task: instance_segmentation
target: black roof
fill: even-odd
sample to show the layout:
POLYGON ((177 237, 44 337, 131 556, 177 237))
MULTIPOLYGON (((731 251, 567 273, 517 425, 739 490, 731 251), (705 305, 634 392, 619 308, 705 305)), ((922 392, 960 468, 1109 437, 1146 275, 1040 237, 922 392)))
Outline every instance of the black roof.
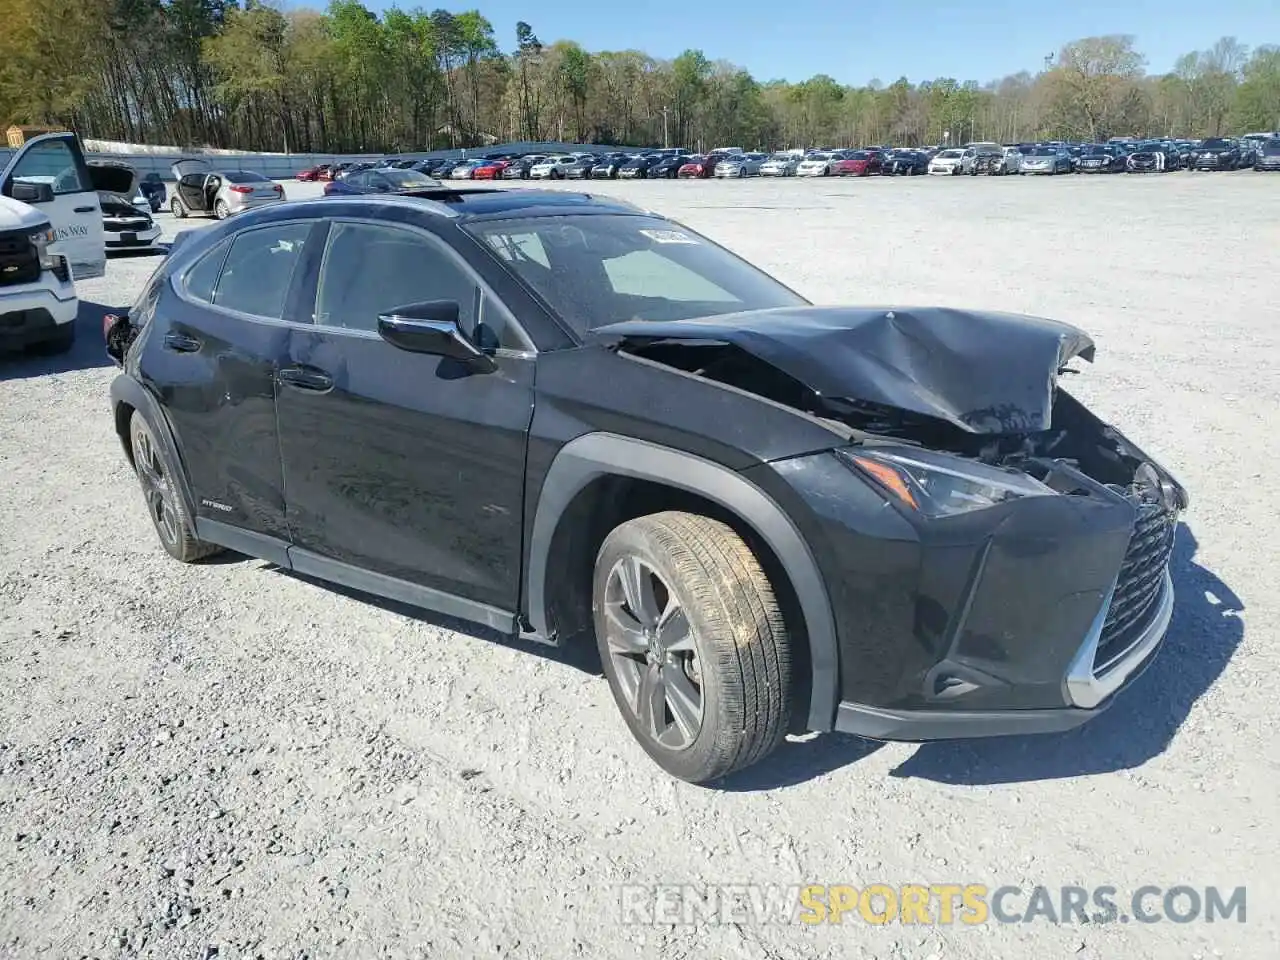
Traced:
POLYGON ((502 219, 517 216, 550 216, 574 214, 644 215, 645 211, 629 202, 583 192, 530 189, 453 188, 442 186, 394 195, 344 195, 288 202, 261 209, 278 209, 294 205, 320 205, 325 209, 340 205, 377 205, 390 204, 400 207, 417 205, 421 209, 460 220, 502 219))

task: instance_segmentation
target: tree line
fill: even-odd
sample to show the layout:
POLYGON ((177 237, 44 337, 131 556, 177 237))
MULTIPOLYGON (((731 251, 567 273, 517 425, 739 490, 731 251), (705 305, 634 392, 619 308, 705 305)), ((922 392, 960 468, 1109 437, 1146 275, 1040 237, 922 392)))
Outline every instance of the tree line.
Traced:
POLYGON ((1182 56, 1167 75, 1150 74, 1132 35, 1092 37, 1069 42, 1038 69, 987 82, 948 78, 848 86, 822 73, 801 82, 755 79, 747 70, 692 49, 666 61, 635 50, 590 52, 570 39, 544 43, 529 22, 513 24, 502 41, 482 12, 390 8, 379 17, 356 0, 333 0, 325 10, 279 8, 252 0, 0 0, 0 123, 56 124, 95 139, 290 152, 401 152, 522 140, 709 147, 725 144, 768 147, 956 143, 970 140, 1101 139, 1110 136, 1204 136, 1280 128, 1280 45, 1248 49, 1231 37, 1182 56))

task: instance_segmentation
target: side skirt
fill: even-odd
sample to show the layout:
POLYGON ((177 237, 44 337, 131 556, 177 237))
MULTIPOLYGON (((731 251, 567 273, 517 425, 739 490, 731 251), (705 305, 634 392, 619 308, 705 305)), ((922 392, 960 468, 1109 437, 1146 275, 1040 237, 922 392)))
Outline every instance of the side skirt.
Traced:
POLYGON ((514 613, 418 584, 344 563, 288 544, 276 538, 205 518, 195 518, 196 535, 201 539, 247 555, 265 560, 282 568, 374 595, 477 624, 511 636, 519 634, 517 619, 514 613))

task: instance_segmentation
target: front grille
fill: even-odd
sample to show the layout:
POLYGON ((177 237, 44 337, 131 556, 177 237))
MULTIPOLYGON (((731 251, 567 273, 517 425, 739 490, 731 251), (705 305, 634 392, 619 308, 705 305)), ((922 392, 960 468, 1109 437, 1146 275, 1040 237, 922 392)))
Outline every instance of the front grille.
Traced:
POLYGON ((1094 674, 1102 674, 1131 648, 1150 621, 1155 609, 1174 544, 1177 514, 1155 503, 1144 503, 1139 506, 1134 531, 1120 569, 1115 588, 1094 659, 1094 674))
POLYGON ((144 219, 140 218, 135 220, 124 220, 104 221, 104 231, 113 233, 134 232, 141 232, 150 228, 150 222, 144 219))
POLYGON ((20 231, 0 232, 0 286, 8 286, 33 282, 39 279, 41 271, 38 251, 25 232, 20 231))

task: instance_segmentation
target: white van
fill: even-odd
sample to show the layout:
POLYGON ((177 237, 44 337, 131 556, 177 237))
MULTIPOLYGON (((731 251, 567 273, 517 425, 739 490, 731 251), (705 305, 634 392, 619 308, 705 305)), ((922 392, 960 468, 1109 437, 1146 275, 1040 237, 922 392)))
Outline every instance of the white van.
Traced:
POLYGON ((38 345, 53 351, 68 350, 74 341, 78 302, 73 280, 103 277, 106 263, 103 222, 97 189, 78 137, 71 132, 37 136, 20 147, 0 174, 0 351, 38 345))

